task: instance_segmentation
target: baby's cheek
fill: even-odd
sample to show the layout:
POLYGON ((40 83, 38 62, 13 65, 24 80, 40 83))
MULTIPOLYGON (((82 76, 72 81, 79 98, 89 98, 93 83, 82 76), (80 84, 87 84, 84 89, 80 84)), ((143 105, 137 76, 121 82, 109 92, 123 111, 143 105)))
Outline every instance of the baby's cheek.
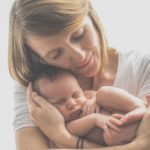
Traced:
POLYGON ((83 97, 79 99, 79 102, 81 106, 83 106, 87 100, 85 100, 87 99, 83 97))
POLYGON ((63 116, 65 120, 66 121, 70 120, 70 116, 68 111, 65 106, 60 106, 57 108, 59 111, 63 116))

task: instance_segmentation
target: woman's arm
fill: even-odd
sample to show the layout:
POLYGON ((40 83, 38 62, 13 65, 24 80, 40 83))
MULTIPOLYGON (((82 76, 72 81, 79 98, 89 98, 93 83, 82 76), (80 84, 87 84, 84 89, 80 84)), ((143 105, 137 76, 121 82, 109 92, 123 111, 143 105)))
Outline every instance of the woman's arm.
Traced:
POLYGON ((13 91, 14 93, 14 122, 13 122, 15 133, 15 137, 16 149, 19 150, 28 150, 32 149, 35 150, 39 150, 47 148, 51 148, 50 147, 48 144, 48 140, 43 134, 33 123, 28 113, 27 102, 27 93, 26 91, 27 89, 21 85, 19 83, 15 82, 13 91))
MULTIPOLYGON (((149 104, 148 111, 146 113, 138 129, 137 136, 132 142, 124 145, 118 146, 98 148, 89 148, 89 143, 86 139, 84 142, 84 149, 88 148, 88 150, 149 150, 150 148, 150 141, 149 143, 150 135, 150 102, 149 104)), ((75 150, 73 149, 67 149, 70 150, 75 150)))
POLYGON ((22 128, 17 131, 16 134, 16 149, 19 150, 41 150, 50 148, 48 140, 42 133, 38 128, 34 127, 25 127, 27 128, 22 128))

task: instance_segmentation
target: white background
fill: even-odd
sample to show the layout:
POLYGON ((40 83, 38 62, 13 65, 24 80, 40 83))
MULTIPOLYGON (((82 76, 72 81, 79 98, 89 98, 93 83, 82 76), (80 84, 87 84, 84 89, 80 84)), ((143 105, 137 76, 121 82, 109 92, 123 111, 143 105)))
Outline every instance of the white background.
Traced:
MULTIPOLYGON (((150 8, 150 0, 92 0, 102 20, 109 43, 120 50, 125 50, 123 51, 134 49, 138 49, 142 51, 150 51, 150 8)), ((12 91, 13 85, 13 81, 10 77, 8 71, 7 63, 8 31, 8 20, 10 8, 13 0, 0 0, 0 149, 11 150, 15 150, 14 134, 12 126, 13 118, 13 95, 12 91)))

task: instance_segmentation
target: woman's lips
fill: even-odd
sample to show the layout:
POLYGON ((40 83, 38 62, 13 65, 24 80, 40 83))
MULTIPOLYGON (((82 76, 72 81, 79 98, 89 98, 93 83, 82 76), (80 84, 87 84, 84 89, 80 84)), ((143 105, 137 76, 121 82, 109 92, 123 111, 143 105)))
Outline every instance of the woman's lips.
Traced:
POLYGON ((92 59, 93 55, 93 53, 91 56, 84 61, 79 65, 75 68, 80 69, 81 69, 87 66, 88 66, 92 59))

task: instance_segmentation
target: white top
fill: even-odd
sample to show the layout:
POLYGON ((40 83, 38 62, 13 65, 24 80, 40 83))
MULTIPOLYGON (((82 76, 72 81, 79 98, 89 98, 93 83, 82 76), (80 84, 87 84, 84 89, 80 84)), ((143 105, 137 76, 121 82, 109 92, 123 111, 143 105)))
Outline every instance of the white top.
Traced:
MULTIPOLYGON (((146 95, 150 95, 150 54, 147 54, 135 51, 131 51, 129 52, 121 52, 119 53, 119 57, 118 68, 116 78, 114 82, 113 86, 123 89, 134 95, 138 97, 142 97, 146 95)), ((15 114, 14 121, 14 130, 16 131, 21 128, 26 127, 33 127, 35 126, 29 116, 27 107, 26 92, 26 88, 22 86, 18 83, 16 83, 14 87, 14 98, 15 102, 14 107, 15 114)))

